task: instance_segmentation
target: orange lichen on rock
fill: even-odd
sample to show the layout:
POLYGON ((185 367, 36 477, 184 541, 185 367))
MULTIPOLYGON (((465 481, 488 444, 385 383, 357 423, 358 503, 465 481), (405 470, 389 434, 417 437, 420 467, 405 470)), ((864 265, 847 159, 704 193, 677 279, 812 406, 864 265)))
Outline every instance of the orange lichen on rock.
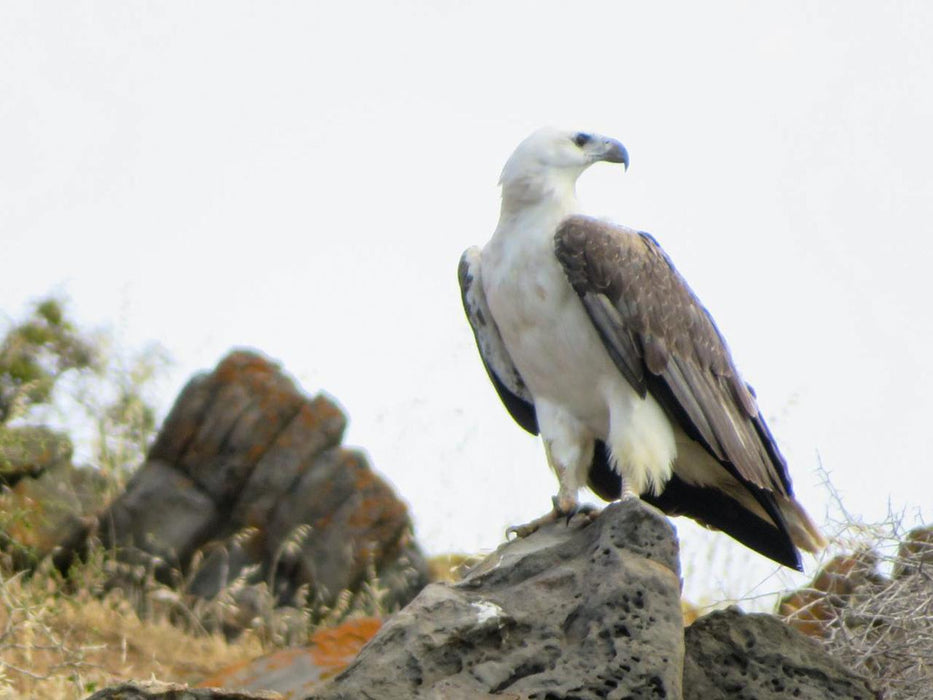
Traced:
POLYGON ((322 670, 322 678, 328 678, 340 672, 353 660, 360 650, 376 633, 382 625, 382 620, 374 617, 366 617, 348 621, 334 628, 319 630, 312 635, 310 649, 311 657, 322 670))
POLYGON ((249 690, 272 690, 291 700, 304 697, 323 681, 335 676, 350 664, 364 645, 372 638, 381 627, 382 621, 377 618, 366 617, 348 621, 336 627, 320 630, 312 635, 308 646, 281 650, 259 658, 229 666, 198 683, 195 687, 234 688, 249 690))
POLYGON ((279 370, 277 365, 254 351, 246 350, 236 350, 227 355, 217 366, 214 372, 215 376, 223 383, 235 382, 240 376, 247 376, 254 380, 259 376, 269 376, 279 370))
POLYGON ((835 556, 817 573, 810 585, 786 596, 780 601, 778 612, 789 624, 808 636, 823 637, 827 634, 829 623, 836 619, 849 596, 866 583, 877 581, 880 577, 877 571, 878 555, 868 549, 855 554, 835 556))

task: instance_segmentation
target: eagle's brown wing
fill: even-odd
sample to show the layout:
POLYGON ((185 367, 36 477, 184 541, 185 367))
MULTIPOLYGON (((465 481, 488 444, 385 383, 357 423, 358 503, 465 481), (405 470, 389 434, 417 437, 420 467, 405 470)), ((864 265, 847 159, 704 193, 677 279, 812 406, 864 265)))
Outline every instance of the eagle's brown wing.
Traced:
POLYGON ((641 395, 651 394, 686 434, 700 443, 725 467, 746 484, 781 495, 790 495, 791 489, 785 463, 758 410, 755 398, 736 370, 727 345, 710 316, 653 238, 649 235, 582 216, 572 216, 560 225, 555 238, 555 254, 619 370, 641 395))

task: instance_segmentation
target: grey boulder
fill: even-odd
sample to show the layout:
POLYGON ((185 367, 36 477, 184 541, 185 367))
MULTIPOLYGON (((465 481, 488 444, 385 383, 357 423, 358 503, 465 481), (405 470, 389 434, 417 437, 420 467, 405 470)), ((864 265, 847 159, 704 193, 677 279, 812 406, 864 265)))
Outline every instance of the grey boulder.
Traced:
POLYGON ((684 653, 677 544, 668 520, 657 511, 634 499, 610 505, 594 522, 587 524, 556 522, 521 540, 506 543, 456 585, 432 584, 387 623, 346 670, 312 696, 316 700, 486 697, 602 699, 680 697, 684 653))
POLYGON ((802 700, 874 700, 877 696, 863 679, 859 678, 828 654, 821 645, 771 615, 763 614, 745 614, 736 608, 713 612, 699 619, 685 631, 686 655, 684 674, 684 697, 688 700, 766 700, 792 697, 802 700))

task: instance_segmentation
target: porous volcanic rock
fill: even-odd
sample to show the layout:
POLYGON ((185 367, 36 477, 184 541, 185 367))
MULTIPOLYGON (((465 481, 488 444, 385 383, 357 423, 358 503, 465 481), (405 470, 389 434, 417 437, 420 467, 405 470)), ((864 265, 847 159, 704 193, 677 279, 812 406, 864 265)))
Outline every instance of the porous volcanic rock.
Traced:
POLYGON ((456 584, 430 584, 405 608, 390 619, 344 672, 309 697, 317 700, 510 697, 531 699, 680 698, 684 650, 677 543, 669 521, 658 511, 634 498, 610 505, 590 524, 556 522, 523 539, 506 543, 456 584))
POLYGON ((878 696, 863 679, 859 678, 828 654, 824 647, 771 615, 763 614, 746 614, 735 608, 712 612, 698 620, 685 631, 686 655, 684 670, 684 700, 776 700, 795 697, 800 700, 878 700, 878 696))
POLYGON ((340 446, 347 417, 328 396, 306 397, 277 365, 253 351, 235 351, 221 361, 212 373, 195 376, 182 391, 147 456, 124 490, 96 520, 95 532, 79 531, 67 536, 54 560, 65 571, 74 557, 82 554, 89 535, 95 534, 104 547, 115 549, 123 561, 143 565, 165 583, 187 579, 187 592, 210 600, 239 578, 239 584, 270 585, 279 603, 300 606, 310 599, 328 606, 343 590, 354 590, 373 573, 388 590, 383 603, 403 606, 427 581, 427 564, 414 541, 407 507, 370 467, 364 453, 340 446))

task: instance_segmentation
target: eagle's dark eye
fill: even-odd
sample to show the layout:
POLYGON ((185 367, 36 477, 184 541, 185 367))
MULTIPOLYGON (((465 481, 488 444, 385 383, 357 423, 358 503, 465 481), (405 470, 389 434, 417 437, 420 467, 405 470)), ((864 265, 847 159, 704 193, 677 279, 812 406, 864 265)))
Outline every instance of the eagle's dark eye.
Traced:
POLYGON ((580 132, 575 135, 573 139, 574 143, 579 147, 583 148, 582 147, 591 140, 592 136, 586 133, 580 132))

